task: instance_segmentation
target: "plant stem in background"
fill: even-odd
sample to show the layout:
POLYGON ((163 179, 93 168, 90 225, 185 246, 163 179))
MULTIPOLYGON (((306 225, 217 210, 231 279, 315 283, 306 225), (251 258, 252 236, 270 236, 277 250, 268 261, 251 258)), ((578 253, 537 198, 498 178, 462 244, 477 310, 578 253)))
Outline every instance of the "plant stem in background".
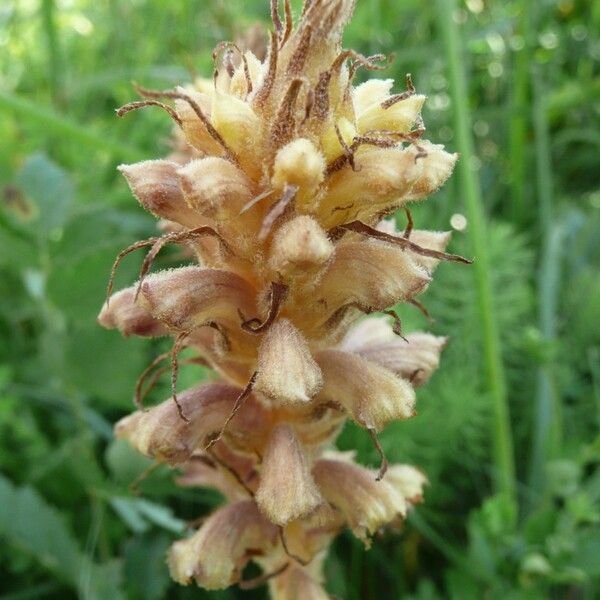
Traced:
MULTIPOLYGON (((538 278, 538 320, 541 333, 545 342, 550 345, 556 337, 556 310, 558 299, 561 250, 561 228, 553 225, 553 203, 552 166, 546 107, 539 69, 535 69, 533 80, 533 117, 535 141, 536 171, 538 202, 538 213, 541 238, 541 245, 538 278)), ((539 368, 537 377, 533 440, 529 479, 530 488, 544 494, 544 472, 546 461, 556 455, 557 450, 560 446, 562 435, 562 424, 560 399, 556 393, 552 375, 553 367, 551 359, 539 368)))
POLYGON ((517 25, 516 33, 522 40, 522 47, 514 52, 514 74, 511 88, 512 96, 512 101, 510 106, 509 155, 511 206, 510 205, 511 219, 517 226, 522 225, 526 215, 526 196, 525 191, 527 187, 526 177, 527 169, 526 137, 529 123, 527 105, 529 94, 529 83, 531 20, 531 11, 530 0, 520 0, 520 12, 517 25))
POLYGON ((489 391, 493 401, 493 436, 495 468, 495 482, 497 490, 516 508, 517 504, 515 480, 513 445, 501 348, 493 301, 490 267, 487 246, 486 221, 478 178, 473 168, 474 155, 468 93, 463 53, 458 28, 454 18, 455 0, 437 0, 439 26, 447 58, 454 117, 457 148, 462 157, 458 164, 461 190, 469 223, 470 240, 475 260, 474 269, 481 322, 485 364, 489 391))
POLYGON ((62 75, 63 71, 62 67, 55 21, 55 5, 54 0, 42 0, 41 6, 43 26, 45 32, 48 55, 48 73, 51 93, 53 104, 57 106, 61 105, 64 99, 62 96, 62 75))

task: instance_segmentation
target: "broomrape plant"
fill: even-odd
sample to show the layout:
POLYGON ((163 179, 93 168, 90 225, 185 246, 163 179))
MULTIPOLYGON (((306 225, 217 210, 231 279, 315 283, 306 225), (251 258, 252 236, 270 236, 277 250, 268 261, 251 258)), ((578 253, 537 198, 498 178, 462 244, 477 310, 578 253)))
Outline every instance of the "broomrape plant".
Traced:
POLYGON ((445 339, 421 332, 404 335, 393 305, 409 303, 422 307, 417 298, 427 287, 439 260, 470 261, 445 252, 449 233, 415 230, 408 204, 424 199, 438 189, 452 172, 457 156, 425 140, 420 111, 426 97, 417 93, 408 75, 405 92, 392 93, 393 80, 373 79, 354 87, 356 69, 379 70, 383 55, 366 57, 341 47, 341 34, 353 11, 353 0, 307 0, 295 28, 288 0, 283 23, 275 0, 271 0, 273 31, 264 61, 232 44, 219 44, 214 53, 216 68, 213 80, 198 80, 193 87, 160 92, 137 88, 143 99, 120 108, 118 114, 153 105, 165 110, 179 127, 179 151, 168 160, 151 160, 119 167, 141 205, 162 220, 164 235, 136 243, 121 253, 115 264, 135 249, 150 246, 136 285, 110 295, 99 316, 100 323, 125 335, 172 336, 172 397, 151 409, 142 408, 143 384, 166 355, 159 356, 142 375, 136 390, 137 411, 118 422, 115 433, 147 456, 182 470, 181 486, 214 486, 228 502, 208 517, 190 537, 174 543, 167 558, 173 579, 217 590, 236 583, 245 588, 268 580, 273 599, 327 599, 322 583, 322 565, 331 540, 346 526, 365 542, 380 529, 400 523, 412 505, 421 501, 426 478, 415 466, 388 465, 376 435, 391 421, 412 418, 415 414, 415 388, 425 383, 437 367, 445 339), (375 471, 355 463, 352 454, 334 451, 334 440, 348 417, 368 432, 381 456, 381 467, 375 471), (177 394, 178 352, 185 347, 198 351, 196 361, 211 367, 220 377, 177 394), (149 274, 154 257, 166 243, 180 243, 197 264, 149 274), (243 569, 252 559, 265 574, 253 581, 241 580, 243 569), (400 209, 407 213, 407 229, 397 233, 393 221, 383 219, 400 209), (393 317, 361 319, 376 311, 393 317))

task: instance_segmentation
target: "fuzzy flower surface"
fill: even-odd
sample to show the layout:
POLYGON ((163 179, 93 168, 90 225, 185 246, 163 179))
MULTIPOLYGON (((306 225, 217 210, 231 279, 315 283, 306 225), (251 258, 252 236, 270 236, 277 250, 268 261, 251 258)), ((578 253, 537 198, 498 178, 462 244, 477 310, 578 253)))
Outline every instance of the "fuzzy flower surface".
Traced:
POLYGON ((217 67, 213 80, 198 80, 194 86, 161 92, 138 88, 143 99, 120 108, 118 115, 151 105, 164 109, 177 124, 178 150, 167 160, 151 160, 119 167, 143 208, 160 218, 164 235, 139 242, 121 252, 116 262, 138 248, 149 247, 138 282, 109 296, 99 315, 100 323, 127 336, 172 337, 173 396, 150 409, 141 406, 144 372, 136 390, 138 410, 117 423, 115 432, 146 456, 179 469, 182 486, 212 486, 228 500, 187 537, 174 543, 167 558, 172 577, 185 586, 193 582, 209 590, 237 584, 244 587, 267 582, 275 600, 327 599, 321 571, 329 544, 346 527, 366 543, 382 528, 399 524, 413 505, 422 500, 426 478, 415 466, 387 464, 376 435, 390 422, 415 416, 415 388, 425 383, 436 368, 446 339, 419 331, 404 336, 394 306, 418 302, 440 260, 469 261, 445 252, 449 233, 413 229, 409 205, 425 200, 451 175, 457 156, 426 140, 420 113, 425 97, 416 92, 408 76, 405 90, 394 92, 392 79, 371 79, 355 87, 356 69, 377 70, 383 56, 366 57, 341 47, 341 35, 354 9, 352 0, 307 0, 295 25, 288 1, 280 18, 277 2, 270 3, 274 28, 263 60, 233 44, 222 44, 214 51, 217 67), (353 455, 334 451, 334 440, 348 418, 368 432, 381 455, 381 468, 374 470, 355 463, 353 455), (199 362, 213 369, 219 378, 176 393, 177 355, 184 348, 193 348, 199 362), (180 244, 189 258, 189 265, 151 274, 152 261, 165 244, 180 244), (386 217, 401 209, 406 211, 408 226, 400 233, 386 217), (263 576, 254 581, 243 580, 243 571, 250 560, 262 567, 263 576))

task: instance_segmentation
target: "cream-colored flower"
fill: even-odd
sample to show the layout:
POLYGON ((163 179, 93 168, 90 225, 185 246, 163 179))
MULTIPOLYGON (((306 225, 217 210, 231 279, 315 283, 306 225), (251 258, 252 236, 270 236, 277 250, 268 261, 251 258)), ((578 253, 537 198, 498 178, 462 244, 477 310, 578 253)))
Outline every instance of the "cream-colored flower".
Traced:
MULTIPOLYGON (((98 317, 101 324, 127 335, 172 336, 173 397, 151 408, 138 410, 118 423, 115 433, 146 455, 179 468, 181 486, 210 485, 221 491, 228 502, 209 516, 197 532, 172 546, 168 561, 173 578, 184 585, 194 581, 210 590, 269 581, 272 597, 281 600, 325 600, 322 565, 332 539, 346 526, 367 543, 375 532, 402 519, 410 507, 422 500, 426 477, 409 465, 388 465, 376 435, 390 422, 415 415, 415 387, 426 382, 436 368, 446 339, 421 332, 403 333, 396 312, 427 289, 440 260, 469 261, 446 252, 450 234, 412 228, 411 204, 433 194, 451 175, 457 156, 424 139, 421 110, 426 97, 416 92, 408 76, 405 90, 395 90, 391 79, 373 79, 354 87, 357 68, 378 69, 378 59, 342 49, 341 36, 354 8, 354 0, 307 0, 295 26, 289 1, 284 1, 285 20, 280 19, 277 0, 270 0, 274 28, 267 50, 255 41, 245 46, 228 43, 217 46, 214 78, 164 92, 137 88, 144 99, 118 109, 119 116, 145 106, 160 106, 178 126, 171 160, 148 161, 119 167, 142 206, 161 219, 162 236, 137 243, 120 253, 114 268, 128 252, 149 246, 137 284, 111 295, 98 317), (355 464, 351 456, 327 453, 347 418, 368 430, 383 460, 378 472, 355 464), (177 393, 177 354, 184 346, 222 379, 177 393), (190 265, 151 274, 153 262, 165 244, 180 244, 190 265), (242 569, 253 559, 264 571, 256 582, 241 581, 242 569), (403 232, 384 219, 402 207, 409 221, 403 232), (395 316, 393 326, 388 320, 362 316, 379 311, 395 316)), ((135 398, 143 396, 141 382, 135 398)))

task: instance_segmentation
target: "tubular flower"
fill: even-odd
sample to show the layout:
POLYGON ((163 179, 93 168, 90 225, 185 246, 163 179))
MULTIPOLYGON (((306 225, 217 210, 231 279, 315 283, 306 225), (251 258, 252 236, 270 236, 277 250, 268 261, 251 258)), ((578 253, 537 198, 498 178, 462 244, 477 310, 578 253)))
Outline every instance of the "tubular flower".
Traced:
POLYGON ((149 247, 137 284, 109 296, 98 317, 101 324, 127 335, 172 336, 172 397, 150 409, 141 407, 143 383, 168 355, 158 357, 142 375, 136 390, 137 411, 118 422, 115 433, 147 456, 180 469, 180 485, 216 487, 228 500, 190 536, 174 544, 167 559, 173 578, 184 585, 194 582, 209 589, 269 583, 273 599, 325 598, 321 568, 331 540, 346 526, 368 544, 371 535, 402 520, 411 506, 422 500, 426 477, 410 465, 388 465, 376 435, 390 422, 415 416, 415 387, 424 384, 436 368, 446 339, 423 333, 402 334, 400 321, 392 306, 418 302, 440 260, 470 261, 445 252, 450 234, 413 230, 409 205, 434 193, 451 174, 457 156, 425 140, 420 111, 424 101, 407 76, 407 89, 394 94, 391 80, 373 79, 355 87, 353 81, 357 68, 378 69, 381 56, 366 57, 341 48, 341 35, 353 9, 353 0, 307 0, 295 27, 287 0, 283 22, 275 0, 270 3, 274 29, 264 58, 229 43, 217 46, 215 80, 162 92, 137 88, 144 99, 119 108, 118 115, 147 106, 162 107, 178 125, 177 149, 169 160, 152 160, 119 167, 142 207, 161 219, 164 234, 135 244, 121 252, 115 264, 137 248, 149 247), (382 458, 379 471, 356 465, 351 455, 333 452, 334 439, 348 418, 367 430, 382 458), (194 349, 197 361, 215 370, 219 379, 176 393, 177 355, 183 347, 194 349), (182 245, 191 265, 150 274, 153 260, 165 244, 182 245), (402 233, 383 218, 403 208, 409 223, 402 233), (251 560, 265 572, 256 580, 244 580, 241 573, 251 560), (361 318, 379 311, 389 318, 361 318))

